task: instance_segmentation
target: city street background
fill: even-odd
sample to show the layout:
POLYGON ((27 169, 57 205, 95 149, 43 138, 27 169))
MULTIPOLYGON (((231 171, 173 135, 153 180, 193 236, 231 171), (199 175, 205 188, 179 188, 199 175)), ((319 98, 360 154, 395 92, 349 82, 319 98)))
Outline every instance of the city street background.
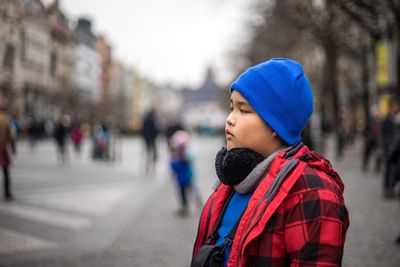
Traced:
MULTIPOLYGON (((39 266, 43 267, 58 266, 96 267, 153 266, 189 266, 200 211, 193 206, 189 217, 180 217, 175 214, 179 204, 177 192, 168 167, 166 144, 160 138, 159 143, 160 159, 155 173, 146 175, 143 162, 144 147, 140 138, 123 138, 116 141, 117 156, 115 161, 93 161, 90 157, 90 142, 84 144, 82 154, 76 155, 69 146, 70 164, 62 165, 56 161, 55 144, 51 140, 41 141, 33 152, 24 139, 18 145, 18 152, 11 170, 15 202, 0 202, 0 266, 15 267, 39 266)), ((360 172, 361 142, 357 141, 346 149, 344 158, 335 162, 332 139, 328 139, 326 154, 340 174, 346 186, 345 197, 350 216, 351 224, 348 232, 343 263, 345 267, 367 266, 396 267, 400 264, 400 247, 393 242, 400 229, 400 203, 396 200, 387 200, 382 197, 381 175, 372 171, 360 172)), ((194 136, 192 144, 196 155, 197 183, 204 199, 210 194, 212 185, 215 180, 214 163, 215 152, 223 145, 223 137, 204 137, 194 136)))
POLYGON ((400 0, 322 0, 318 1, 300 0, 149 0, 143 1, 121 0, 0 0, 0 165, 3 169, 4 201, 0 201, 0 267, 62 267, 189 266, 200 210, 192 204, 188 217, 186 206, 180 202, 176 179, 172 177, 169 162, 173 157, 173 131, 183 128, 190 133, 195 154, 196 180, 204 202, 216 180, 213 159, 225 140, 222 136, 229 111, 229 88, 233 81, 248 68, 272 58, 290 58, 300 62, 312 87, 315 111, 301 134, 304 143, 327 156, 341 176, 346 186, 345 197, 350 216, 350 221, 343 261, 345 267, 363 266, 400 267, 400 231, 399 174, 400 125, 400 0), (158 165, 154 171, 146 173, 146 156, 143 139, 147 141, 149 153, 157 136, 159 152, 158 165), (376 173, 372 167, 375 158, 381 158, 381 169, 376 173), (82 145, 80 154, 73 152, 72 143, 77 149, 82 145), (7 186, 9 168, 12 189, 7 186), (16 140, 18 153, 11 153, 16 140), (383 187, 383 169, 388 170, 383 187), (170 142, 172 150, 168 152, 166 136, 170 142), (369 170, 362 170, 370 158, 369 170))

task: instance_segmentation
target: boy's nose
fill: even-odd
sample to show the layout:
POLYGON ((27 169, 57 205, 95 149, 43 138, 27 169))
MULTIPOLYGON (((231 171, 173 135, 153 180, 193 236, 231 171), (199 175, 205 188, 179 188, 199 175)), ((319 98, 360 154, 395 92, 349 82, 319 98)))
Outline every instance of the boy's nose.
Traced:
POLYGON ((226 120, 226 124, 229 126, 233 126, 234 124, 234 120, 232 115, 229 115, 226 120))

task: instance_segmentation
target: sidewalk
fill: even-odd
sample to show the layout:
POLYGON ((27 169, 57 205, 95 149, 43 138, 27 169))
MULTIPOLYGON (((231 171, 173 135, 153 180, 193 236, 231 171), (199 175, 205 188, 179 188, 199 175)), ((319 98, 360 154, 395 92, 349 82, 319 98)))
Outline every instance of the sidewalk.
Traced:
MULTIPOLYGON (((358 139, 354 145, 347 147, 344 153, 344 158, 339 161, 332 160, 333 165, 335 166, 342 178, 345 184, 345 198, 350 217, 350 227, 348 231, 343 261, 343 267, 371 267, 375 266, 384 267, 396 267, 400 266, 400 246, 395 244, 395 238, 400 232, 400 203, 399 199, 392 199, 390 200, 383 198, 382 189, 383 174, 372 171, 372 163, 369 171, 361 172, 362 139, 358 139)), ((333 150, 329 149, 331 155, 333 150)), ((330 155, 330 159, 335 158, 330 155)))

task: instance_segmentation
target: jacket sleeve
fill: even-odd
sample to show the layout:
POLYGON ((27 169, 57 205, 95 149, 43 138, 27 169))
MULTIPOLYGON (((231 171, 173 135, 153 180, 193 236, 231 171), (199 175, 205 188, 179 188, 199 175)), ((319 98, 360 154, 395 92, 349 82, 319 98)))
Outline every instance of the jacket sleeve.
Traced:
POLYGON ((284 231, 285 241, 285 245, 289 255, 292 267, 296 266, 341 266, 345 237, 349 223, 347 210, 344 204, 344 201, 340 193, 321 188, 310 188, 305 189, 287 200, 285 211, 285 226, 284 231))

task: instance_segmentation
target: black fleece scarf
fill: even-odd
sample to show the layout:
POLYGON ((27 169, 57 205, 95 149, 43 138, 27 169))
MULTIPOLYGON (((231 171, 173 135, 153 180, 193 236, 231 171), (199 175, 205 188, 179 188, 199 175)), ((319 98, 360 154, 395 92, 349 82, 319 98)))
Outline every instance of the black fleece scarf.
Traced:
POLYGON ((216 156, 215 163, 216 172, 218 177, 222 183, 229 186, 233 186, 238 184, 244 180, 248 175, 258 164, 264 160, 263 156, 257 152, 251 149, 247 148, 234 148, 228 151, 225 147, 218 151, 216 156))

